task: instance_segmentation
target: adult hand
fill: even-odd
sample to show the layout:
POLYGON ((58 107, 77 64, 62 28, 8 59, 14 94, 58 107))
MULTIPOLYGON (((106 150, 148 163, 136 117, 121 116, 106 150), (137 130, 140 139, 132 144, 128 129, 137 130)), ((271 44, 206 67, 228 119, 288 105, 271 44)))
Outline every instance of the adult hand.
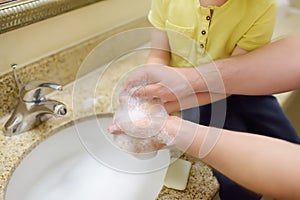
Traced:
POLYGON ((200 76, 196 69, 178 68, 172 68, 164 65, 156 64, 146 64, 140 68, 137 72, 133 73, 127 80, 125 84, 125 90, 128 88, 136 88, 135 86, 145 83, 143 87, 139 87, 138 89, 133 89, 129 91, 130 95, 145 98, 150 98, 157 97, 163 101, 175 101, 180 99, 191 95, 195 93, 196 83, 200 76))
POLYGON ((116 120, 108 127, 108 131, 114 135, 114 140, 117 145, 122 149, 130 153, 136 154, 156 152, 158 150, 172 146, 174 138, 166 129, 166 124, 168 120, 163 118, 156 117, 151 119, 152 125, 149 125, 149 121, 146 119, 137 119, 134 121, 130 121, 126 122, 124 121, 120 122, 116 120), (156 127, 162 127, 155 132, 156 133, 148 137, 142 134, 140 137, 138 135, 142 132, 128 134, 123 130, 134 124, 136 130, 145 130, 145 132, 149 132, 149 128, 152 133, 151 127, 154 123, 156 127))
POLYGON ((128 79, 126 80, 124 89, 128 93, 133 96, 144 98, 152 98, 156 97, 160 99, 164 102, 167 112, 171 113, 196 106, 203 105, 226 98, 226 95, 223 88, 222 90, 218 90, 219 85, 223 86, 222 81, 218 81, 219 79, 210 77, 218 77, 215 68, 210 64, 197 68, 174 68, 163 65, 155 64, 148 64, 143 66, 137 71, 130 75, 128 79), (201 76, 206 73, 206 82, 208 82, 212 91, 208 92, 206 84, 201 76))
MULTIPOLYGON (((160 123, 163 127, 156 135, 146 140, 144 139, 132 137, 127 135, 119 128, 121 124, 114 123, 109 127, 109 131, 115 135, 115 140, 117 144, 121 148, 131 153, 137 154, 144 153, 151 153, 161 149, 171 147, 175 147, 179 149, 183 152, 186 152, 192 155, 201 159, 205 158, 211 151, 213 149, 219 138, 221 133, 220 129, 210 128, 206 127, 187 121, 175 116, 171 116, 166 119, 154 118, 155 123, 160 123)), ((140 124, 137 120, 134 124, 140 124)), ((141 125, 144 126, 144 122, 141 122, 141 125)))
POLYGON ((131 96, 127 96, 121 103, 114 115, 113 123, 108 127, 108 131, 114 135, 114 140, 117 145, 122 149, 131 153, 147 153, 154 152, 165 147, 172 146, 176 134, 175 130, 178 124, 170 126, 168 123, 174 123, 169 116, 164 107, 159 99, 145 99, 131 96))

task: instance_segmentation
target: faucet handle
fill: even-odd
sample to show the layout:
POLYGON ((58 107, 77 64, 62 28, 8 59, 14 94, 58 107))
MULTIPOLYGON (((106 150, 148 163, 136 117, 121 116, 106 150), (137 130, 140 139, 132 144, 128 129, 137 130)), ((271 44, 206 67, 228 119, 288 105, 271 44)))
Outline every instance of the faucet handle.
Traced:
POLYGON ((61 91, 63 90, 62 85, 54 83, 43 81, 31 81, 21 88, 20 93, 20 97, 22 101, 27 102, 31 102, 35 103, 36 102, 45 101, 45 94, 47 94, 48 93, 43 91, 45 90, 43 89, 48 88, 56 90, 61 91), (28 99, 25 97, 29 95, 28 99), (33 91, 33 95, 32 93, 33 91))

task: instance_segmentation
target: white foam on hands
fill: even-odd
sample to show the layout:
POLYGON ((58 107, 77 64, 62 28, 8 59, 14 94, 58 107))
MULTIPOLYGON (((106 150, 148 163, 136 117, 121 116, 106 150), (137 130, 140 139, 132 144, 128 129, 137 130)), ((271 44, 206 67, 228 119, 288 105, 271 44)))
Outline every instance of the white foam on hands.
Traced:
POLYGON ((114 141, 117 146, 126 151, 130 153, 136 154, 147 154, 152 153, 152 155, 156 155, 156 151, 170 144, 172 139, 167 132, 164 127, 166 121, 169 116, 162 103, 159 99, 146 99, 130 96, 128 93, 124 94, 123 92, 122 96, 123 100, 115 113, 114 118, 114 122, 122 132, 126 134, 116 134, 114 137, 114 141))

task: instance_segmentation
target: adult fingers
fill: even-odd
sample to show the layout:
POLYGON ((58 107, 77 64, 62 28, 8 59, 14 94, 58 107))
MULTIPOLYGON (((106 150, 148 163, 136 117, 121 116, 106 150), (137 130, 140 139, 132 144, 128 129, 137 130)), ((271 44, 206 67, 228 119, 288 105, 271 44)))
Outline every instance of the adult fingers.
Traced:
POLYGON ((166 87, 161 84, 148 84, 150 85, 143 86, 136 90, 132 90, 130 91, 130 95, 142 98, 158 98, 162 100, 163 101, 172 101, 176 100, 176 95, 170 90, 166 87))

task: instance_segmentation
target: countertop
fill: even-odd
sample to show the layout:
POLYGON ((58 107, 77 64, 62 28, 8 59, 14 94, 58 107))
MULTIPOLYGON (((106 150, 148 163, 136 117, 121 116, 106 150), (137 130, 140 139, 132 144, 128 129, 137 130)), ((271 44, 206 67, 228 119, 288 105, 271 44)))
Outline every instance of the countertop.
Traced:
MULTIPOLYGON (((74 121, 97 114, 111 112, 115 106, 113 97, 119 83, 120 77, 128 68, 127 62, 122 62, 108 68, 102 67, 95 71, 65 86, 63 91, 53 93, 47 97, 66 103, 68 110, 68 114, 61 118, 51 118, 46 122, 37 127, 32 130, 13 137, 5 137, 0 130, 0 200, 4 200, 6 188, 12 174, 15 169, 25 156, 40 143, 58 131, 74 123, 74 121)), ((183 154, 181 157, 192 162, 192 168, 187 187, 184 191, 178 191, 163 187, 157 200, 176 199, 212 199, 219 189, 219 185, 210 168, 200 161, 187 155, 183 154)), ((0 120, 0 128, 1 130, 8 116, 0 120)), ((136 66, 131 61, 129 65, 136 66)))

